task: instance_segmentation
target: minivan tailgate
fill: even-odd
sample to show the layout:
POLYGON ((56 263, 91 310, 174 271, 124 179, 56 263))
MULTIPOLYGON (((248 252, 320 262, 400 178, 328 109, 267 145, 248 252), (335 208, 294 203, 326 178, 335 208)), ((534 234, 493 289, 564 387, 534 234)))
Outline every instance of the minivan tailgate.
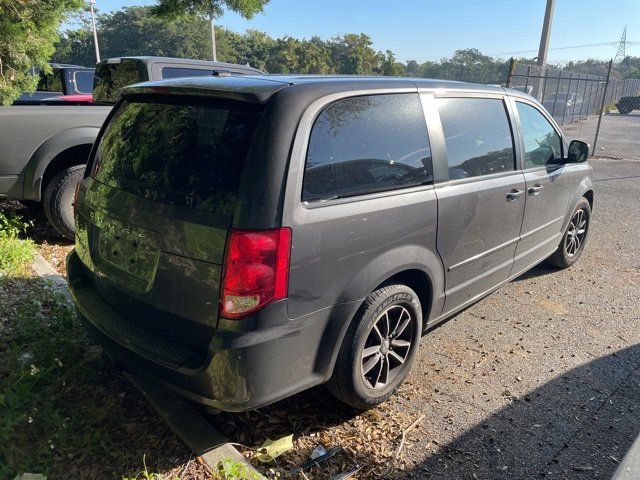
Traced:
MULTIPOLYGON (((85 266, 94 289, 108 304, 128 321, 171 342, 202 352, 208 348, 217 325, 221 269, 227 235, 232 224, 237 193, 246 156, 259 114, 260 107, 210 99, 145 94, 125 97, 118 105, 98 141, 88 168, 89 176, 83 180, 78 199, 76 246, 79 258, 85 266)), ((118 339, 129 345, 132 339, 118 339)))

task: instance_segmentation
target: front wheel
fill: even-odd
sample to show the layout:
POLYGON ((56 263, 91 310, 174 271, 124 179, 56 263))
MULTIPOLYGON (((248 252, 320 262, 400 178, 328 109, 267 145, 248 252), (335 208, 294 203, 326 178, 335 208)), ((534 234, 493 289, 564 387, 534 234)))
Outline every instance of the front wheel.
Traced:
POLYGON ((49 222, 61 236, 73 240, 75 232, 75 226, 73 210, 73 200, 77 184, 82 180, 85 168, 85 165, 76 165, 63 170, 53 177, 46 187, 43 200, 45 213, 49 222))
POLYGON ((417 353, 422 331, 422 318, 420 302, 415 292, 405 285, 396 284, 383 287, 375 291, 368 296, 349 327, 340 349, 333 374, 327 386, 336 397, 345 403, 361 410, 366 410, 387 400, 399 387, 409 372, 417 353))
POLYGON ((573 265, 578 260, 584 249, 589 229, 591 212, 591 208, 587 199, 582 198, 578 203, 574 211, 570 222, 555 253, 548 259, 549 263, 559 268, 567 268, 573 265))

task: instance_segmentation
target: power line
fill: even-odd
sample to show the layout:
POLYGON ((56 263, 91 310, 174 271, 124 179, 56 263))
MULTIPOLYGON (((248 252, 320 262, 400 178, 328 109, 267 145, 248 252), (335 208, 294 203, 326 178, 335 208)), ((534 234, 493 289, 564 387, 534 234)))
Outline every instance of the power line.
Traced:
MULTIPOLYGON (((603 43, 584 44, 580 45, 566 46, 561 47, 549 48, 549 50, 558 50, 573 49, 593 47, 602 46, 614 46, 618 45, 618 42, 601 42, 603 43)), ((494 54, 489 54, 492 56, 513 55, 515 54, 534 53, 538 50, 527 50, 525 51, 520 51, 506 52, 494 54)), ((639 42, 626 42, 627 45, 631 45, 639 42)))

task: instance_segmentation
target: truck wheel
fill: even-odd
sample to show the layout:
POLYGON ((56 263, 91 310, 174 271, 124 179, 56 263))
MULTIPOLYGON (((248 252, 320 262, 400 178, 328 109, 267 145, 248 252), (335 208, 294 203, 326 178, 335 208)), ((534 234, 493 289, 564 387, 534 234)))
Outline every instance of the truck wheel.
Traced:
POLYGON ((360 410, 366 410, 387 400, 397 389, 408 374, 416 356, 422 332, 422 319, 420 302, 415 292, 406 285, 394 284, 380 288, 368 296, 349 327, 340 349, 332 377, 327 384, 328 389, 341 401, 360 410))
POLYGON ((61 236, 73 240, 75 232, 75 225, 72 205, 76 186, 82 179, 84 174, 85 165, 76 165, 63 170, 54 176, 48 184, 45 190, 43 201, 45 213, 49 222, 61 236))

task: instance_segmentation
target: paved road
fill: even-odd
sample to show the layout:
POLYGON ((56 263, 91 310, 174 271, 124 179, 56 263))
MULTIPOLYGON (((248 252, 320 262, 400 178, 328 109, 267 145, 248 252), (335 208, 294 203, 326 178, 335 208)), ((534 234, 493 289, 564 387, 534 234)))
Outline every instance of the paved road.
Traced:
MULTIPOLYGON (((640 160, 640 111, 635 111, 625 115, 614 113, 603 115, 599 137, 594 153, 595 155, 602 156, 640 160)), ((593 116, 581 122, 564 125, 562 129, 569 139, 580 139, 593 145, 598 118, 593 116)))
POLYGON ((531 478, 578 479, 609 478, 640 430, 640 237, 637 226, 640 221, 640 162, 613 160, 594 160, 596 183, 596 201, 588 245, 579 263, 564 272, 538 267, 462 313, 425 337, 404 398, 395 408, 426 416, 423 429, 410 436, 406 477, 444 479, 527 479, 531 478))

